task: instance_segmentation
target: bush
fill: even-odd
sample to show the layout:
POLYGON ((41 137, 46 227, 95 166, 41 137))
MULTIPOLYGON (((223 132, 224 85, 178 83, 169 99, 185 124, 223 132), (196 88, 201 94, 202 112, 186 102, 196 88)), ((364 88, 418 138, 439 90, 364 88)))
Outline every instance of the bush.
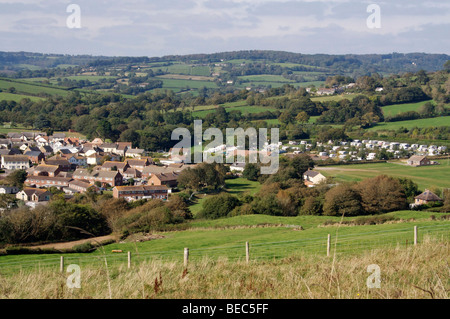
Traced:
POLYGON ((94 251, 96 249, 92 244, 91 242, 86 242, 72 247, 73 252, 78 253, 86 253, 94 251))
POLYGON ((216 219, 217 218, 226 217, 234 208, 240 204, 239 199, 236 197, 227 193, 223 193, 218 195, 209 197, 205 199, 202 205, 203 208, 198 214, 197 218, 216 219))

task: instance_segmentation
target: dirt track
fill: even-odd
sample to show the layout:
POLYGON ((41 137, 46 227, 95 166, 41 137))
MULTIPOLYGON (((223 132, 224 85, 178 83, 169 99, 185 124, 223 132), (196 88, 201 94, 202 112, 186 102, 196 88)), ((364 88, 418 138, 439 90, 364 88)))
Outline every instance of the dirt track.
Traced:
POLYGON ((74 246, 89 242, 95 243, 95 241, 100 242, 111 239, 115 240, 117 238, 113 235, 106 235, 108 236, 104 236, 96 237, 80 240, 68 242, 56 243, 47 244, 29 247, 32 248, 45 248, 64 249, 69 249, 73 247, 74 246))

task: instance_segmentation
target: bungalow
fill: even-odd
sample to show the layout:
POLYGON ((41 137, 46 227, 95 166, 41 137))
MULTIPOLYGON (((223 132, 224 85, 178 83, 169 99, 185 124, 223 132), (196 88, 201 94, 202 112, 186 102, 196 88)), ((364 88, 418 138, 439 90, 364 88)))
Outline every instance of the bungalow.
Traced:
POLYGON ((319 88, 316 93, 318 94, 316 95, 331 95, 336 93, 336 89, 334 88, 319 88))
POLYGON ((87 164, 87 158, 82 156, 77 155, 73 155, 69 157, 68 156, 68 161, 70 162, 72 166, 86 166, 87 164))
POLYGON ((117 171, 94 171, 90 172, 86 169, 76 169, 72 176, 74 180, 79 180, 88 181, 91 183, 100 182, 104 187, 107 183, 112 186, 121 186, 123 182, 123 176, 117 171))
POLYGON ((129 148, 131 149, 127 149, 125 155, 126 153, 126 157, 137 158, 141 158, 144 154, 145 150, 143 149, 133 148, 129 148))
POLYGON ((414 205, 421 205, 431 203, 442 202, 443 200, 438 196, 427 189, 422 193, 414 198, 415 200, 414 205))
POLYGON ((69 182, 68 187, 65 191, 68 189, 72 193, 83 193, 87 192, 88 189, 92 187, 96 188, 95 185, 92 184, 88 182, 80 180, 73 180, 69 182))
POLYGON ((157 186, 161 185, 165 185, 169 187, 176 187, 178 183, 177 181, 178 179, 179 174, 175 172, 171 172, 173 173, 164 173, 154 174, 149 178, 148 183, 150 185, 157 185, 157 186))
POLYGON ((47 165, 58 166, 60 169, 60 171, 66 171, 66 172, 72 169, 72 164, 65 158, 64 158, 56 156, 45 160, 40 162, 43 163, 47 165))
POLYGON ((30 162, 28 157, 23 155, 3 155, 1 159, 1 168, 7 169, 9 170, 26 169, 30 167, 30 162))
POLYGON ((31 188, 24 188, 24 189, 16 194, 16 198, 20 200, 22 200, 26 202, 31 201, 36 202, 49 201, 52 195, 52 194, 45 189, 31 188))
POLYGON ((131 159, 127 160, 128 165, 132 168, 134 168, 142 171, 144 168, 150 165, 151 165, 151 160, 150 162, 148 158, 144 159, 131 159))
POLYGON ((111 171, 116 170, 122 173, 127 169, 131 167, 130 166, 128 163, 129 162, 110 161, 105 161, 100 168, 100 170, 105 171, 111 171))
POLYGON ((104 153, 105 152, 112 153, 116 153, 118 145, 115 143, 104 143, 100 146, 104 153))
POLYGON ((0 188, 0 194, 15 194, 19 192, 20 190, 20 188, 15 186, 11 186, 1 185, 0 188))
POLYGON ((185 165, 181 167, 175 167, 170 165, 168 166, 148 165, 150 166, 146 166, 142 171, 141 169, 142 178, 148 178, 152 176, 153 174, 166 173, 179 172, 183 170, 185 168, 189 166, 185 165))
POLYGON ((407 163, 408 165, 416 167, 421 166, 431 165, 431 163, 429 159, 425 156, 413 155, 407 161, 407 163))
POLYGON ((311 170, 307 170, 303 175, 304 183, 309 187, 313 187, 318 184, 326 180, 326 177, 319 172, 311 170))
POLYGON ((169 189, 166 185, 140 185, 138 186, 118 186, 114 187, 113 192, 113 198, 124 198, 129 201, 137 200, 142 199, 151 199, 156 198, 166 200, 168 199, 169 189))
POLYGON ((39 164, 38 166, 34 167, 33 172, 32 170, 32 175, 37 176, 43 176, 56 177, 61 171, 60 166, 56 165, 39 164))

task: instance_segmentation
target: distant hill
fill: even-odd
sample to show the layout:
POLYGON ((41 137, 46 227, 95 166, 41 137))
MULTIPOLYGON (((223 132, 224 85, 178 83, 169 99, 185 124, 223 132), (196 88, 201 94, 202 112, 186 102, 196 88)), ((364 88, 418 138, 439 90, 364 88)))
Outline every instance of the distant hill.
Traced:
POLYGON ((304 54, 280 51, 252 50, 250 51, 241 51, 223 52, 210 54, 172 55, 160 57, 116 57, 81 55, 48 54, 25 52, 0 52, 0 71, 15 71, 23 69, 48 68, 54 68, 60 66, 108 66, 116 64, 148 63, 161 62, 171 62, 196 63, 201 64, 218 63, 236 60, 243 60, 247 63, 291 64, 286 69, 293 71, 311 71, 311 67, 316 68, 320 71, 327 71, 334 74, 346 74, 354 76, 369 75, 375 72, 383 74, 388 74, 406 72, 416 72, 422 69, 426 71, 436 71, 442 69, 443 64, 450 59, 450 55, 444 54, 412 53, 368 54, 362 55, 350 54, 340 55, 318 54, 304 54))

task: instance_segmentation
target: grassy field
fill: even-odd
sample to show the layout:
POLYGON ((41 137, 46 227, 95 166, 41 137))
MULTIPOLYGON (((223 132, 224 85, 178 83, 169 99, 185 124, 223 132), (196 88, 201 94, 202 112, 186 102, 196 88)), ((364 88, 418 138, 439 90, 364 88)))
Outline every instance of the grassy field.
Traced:
POLYGON ((217 86, 214 82, 208 81, 194 81, 190 80, 168 79, 155 77, 155 79, 160 79, 163 83, 163 89, 171 89, 175 91, 179 91, 184 89, 188 87, 191 88, 198 89, 203 87, 210 88, 217 88, 217 86))
POLYGON ((412 111, 418 111, 422 105, 433 101, 423 101, 415 103, 398 104, 390 105, 382 107, 383 113, 386 116, 391 116, 396 115, 403 112, 412 111))
POLYGON ((43 98, 33 96, 18 94, 9 93, 5 92, 0 92, 0 101, 2 100, 13 101, 18 102, 25 98, 27 98, 31 100, 32 101, 37 101, 45 99, 43 98))
POLYGON ((400 129, 402 127, 409 129, 416 127, 420 128, 433 127, 446 126, 450 126, 450 116, 441 116, 443 117, 430 118, 404 121, 392 122, 383 122, 376 125, 368 129, 370 131, 396 130, 400 129))
POLYGON ((422 191, 426 188, 439 187, 450 187, 450 160, 438 160, 439 165, 416 167, 407 166, 400 162, 385 163, 363 164, 336 166, 317 167, 315 168, 327 177, 333 177, 337 182, 354 181, 359 181, 366 178, 369 178, 384 174, 388 176, 410 178, 417 184, 422 191))
POLYGON ((29 95, 36 95, 40 93, 46 93, 52 95, 58 95, 63 96, 67 95, 70 91, 58 88, 55 88, 47 86, 37 85, 31 82, 11 80, 0 79, 0 89, 5 90, 11 87, 14 87, 18 93, 29 95))
POLYGON ((448 299, 448 251, 450 247, 448 241, 429 241, 416 247, 396 248, 370 251, 354 256, 331 257, 296 254, 284 259, 255 262, 204 259, 190 262, 186 269, 181 262, 162 262, 153 258, 127 269, 125 264, 113 269, 109 267, 81 267, 81 289, 71 289, 66 285, 69 273, 57 275, 57 269, 37 269, 30 272, 18 272, 11 276, 2 276, 2 288, 0 292, 0 299, 38 299, 42 298, 71 299, 228 299, 428 299, 448 299), (377 265, 381 271, 381 281, 379 288, 370 288, 367 284, 369 278, 368 265, 377 265))

